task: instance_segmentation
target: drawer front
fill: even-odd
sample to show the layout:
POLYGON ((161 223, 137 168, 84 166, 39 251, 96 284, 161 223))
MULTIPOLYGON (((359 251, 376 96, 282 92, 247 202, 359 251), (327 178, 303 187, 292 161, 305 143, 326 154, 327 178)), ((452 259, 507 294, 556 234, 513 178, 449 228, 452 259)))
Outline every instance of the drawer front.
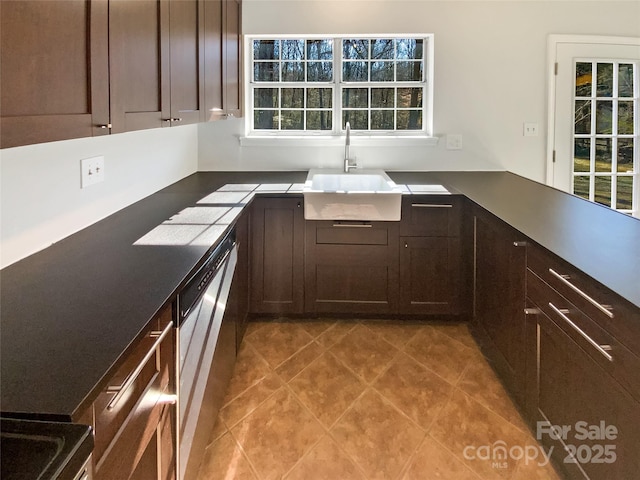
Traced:
POLYGON ((439 196, 412 195, 403 197, 402 204, 402 218, 399 233, 403 236, 459 236, 461 227, 462 198, 454 196, 439 196))
POLYGON ((94 415, 95 441, 94 458, 95 464, 99 470, 107 456, 113 457, 113 451, 120 450, 128 435, 133 435, 137 442, 141 441, 141 433, 152 426, 152 419, 159 415, 155 410, 164 394, 173 394, 175 389, 173 377, 174 365, 174 330, 169 309, 160 319, 155 321, 142 340, 135 347, 110 381, 108 386, 98 396, 94 403, 94 415))
POLYGON ((388 245, 389 241, 389 229, 387 225, 377 222, 354 222, 336 221, 334 222, 317 222, 312 225, 312 231, 315 230, 315 241, 316 245, 330 244, 343 245, 388 245))
POLYGON ((640 400, 640 377, 637 372, 640 371, 640 359, 561 294, 547 284, 529 269, 527 275, 527 297, 589 355, 600 367, 614 378, 638 400, 640 400))
POLYGON ((610 334, 636 353, 640 353, 640 310, 568 263, 539 247, 534 246, 528 250, 527 264, 532 271, 610 334))

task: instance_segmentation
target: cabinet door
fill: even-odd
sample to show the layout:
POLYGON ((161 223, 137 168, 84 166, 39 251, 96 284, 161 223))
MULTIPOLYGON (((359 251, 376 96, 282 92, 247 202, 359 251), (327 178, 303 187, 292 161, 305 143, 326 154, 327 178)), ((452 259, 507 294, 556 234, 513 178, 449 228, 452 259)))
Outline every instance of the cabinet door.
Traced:
POLYGON ((170 126, 169 47, 169 0, 123 0, 109 2, 109 38, 111 113, 112 133, 159 127, 170 126))
POLYGON ((303 313, 304 290, 303 285, 304 218, 301 198, 255 198, 253 204, 251 215, 251 262, 250 287, 251 311, 255 313, 303 313))
POLYGON ((236 324, 236 347, 238 351, 247 326, 249 302, 249 280, 248 276, 249 262, 249 222, 249 214, 245 208, 236 224, 236 238, 238 253, 238 259, 230 297, 234 300, 230 301, 235 312, 236 324))
POLYGON ((569 478, 636 478, 640 465, 640 429, 640 403, 612 377, 602 370, 597 363, 550 318, 532 302, 527 306, 538 313, 529 316, 536 324, 537 372, 533 398, 536 406, 535 428, 546 451, 553 446, 553 459, 569 478), (554 436, 544 426, 547 422, 564 428, 564 434, 554 436), (585 438, 584 431, 592 431, 591 435, 585 438), (605 432, 610 432, 608 438, 603 436, 605 432))
POLYGON ((223 52, 222 48, 223 22, 223 0, 204 0, 204 88, 205 120, 213 120, 221 118, 224 113, 223 106, 223 87, 224 81, 222 64, 223 52))
POLYGON ((242 69, 241 2, 237 0, 206 0, 204 5, 205 39, 204 53, 205 57, 204 74, 205 88, 205 114, 206 120, 215 120, 229 116, 242 116, 242 69))
POLYGON ((108 70, 108 13, 107 2, 102 0, 50 1, 3 1, 0 10, 0 41, 2 45, 0 59, 2 75, 1 90, 0 148, 98 135, 108 134, 109 115, 108 70))
POLYGON ((459 313, 459 305, 461 256, 460 241, 459 237, 400 237, 400 302, 399 311, 403 314, 438 314, 455 315, 459 313))
POLYGON ((307 221, 305 270, 306 308, 308 312, 343 314, 351 313, 396 314, 398 303, 398 222, 307 221))
POLYGON ((242 116, 242 59, 241 14, 241 0, 224 0, 224 5, 225 9, 224 16, 225 22, 224 26, 223 55, 224 61, 223 65, 224 73, 224 93, 223 100, 224 108, 227 114, 233 116, 238 117, 242 116))
POLYGON ((526 248, 520 243, 523 236, 502 222, 478 208, 474 217, 475 259, 474 326, 483 347, 509 390, 520 399, 522 393, 524 364, 523 353, 525 320, 524 316, 525 298, 526 248))
POLYGON ((203 95, 204 73, 204 0, 170 0, 169 8, 170 30, 170 62, 171 110, 171 125, 178 125, 196 123, 204 119, 204 102, 203 95))

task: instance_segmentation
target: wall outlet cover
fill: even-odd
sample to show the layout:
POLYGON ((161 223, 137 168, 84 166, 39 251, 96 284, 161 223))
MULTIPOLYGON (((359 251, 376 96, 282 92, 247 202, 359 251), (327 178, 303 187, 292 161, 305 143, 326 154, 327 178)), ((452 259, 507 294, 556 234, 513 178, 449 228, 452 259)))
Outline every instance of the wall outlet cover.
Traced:
POLYGON ((462 148, 462 135, 460 134, 447 134, 446 137, 446 149, 449 150, 461 150, 462 148))
POLYGON ((536 123, 524 123, 523 126, 523 136, 527 136, 532 137, 538 136, 538 124, 536 123))

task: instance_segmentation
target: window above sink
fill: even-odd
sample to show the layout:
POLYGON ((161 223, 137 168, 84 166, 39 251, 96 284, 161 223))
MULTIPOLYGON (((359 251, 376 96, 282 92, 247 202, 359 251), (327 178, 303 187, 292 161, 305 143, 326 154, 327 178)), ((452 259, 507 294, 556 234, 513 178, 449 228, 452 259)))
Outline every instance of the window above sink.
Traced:
POLYGON ((275 138, 285 140, 287 144, 329 144, 343 134, 345 122, 350 122, 355 142, 360 136, 375 142, 390 143, 400 138, 421 145, 437 144, 437 139, 432 137, 433 61, 433 34, 405 35, 368 36, 248 36, 245 41, 247 82, 245 91, 247 111, 245 119, 246 136, 241 139, 241 144, 255 145, 254 139, 267 143, 275 138))

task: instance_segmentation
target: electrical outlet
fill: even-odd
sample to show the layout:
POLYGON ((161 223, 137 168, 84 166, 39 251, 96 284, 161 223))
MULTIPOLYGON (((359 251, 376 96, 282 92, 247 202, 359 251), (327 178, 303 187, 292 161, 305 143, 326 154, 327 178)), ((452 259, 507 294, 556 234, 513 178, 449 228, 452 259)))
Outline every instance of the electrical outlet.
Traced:
POLYGON ((523 134, 524 136, 533 137, 538 136, 538 124, 536 123, 524 123, 523 128, 523 134))
POLYGON ((97 183, 104 181, 104 156, 97 156, 81 160, 81 188, 86 188, 97 183))
POLYGON ((462 135, 460 134, 447 134, 446 137, 446 149, 449 150, 461 150, 462 148, 462 135))

